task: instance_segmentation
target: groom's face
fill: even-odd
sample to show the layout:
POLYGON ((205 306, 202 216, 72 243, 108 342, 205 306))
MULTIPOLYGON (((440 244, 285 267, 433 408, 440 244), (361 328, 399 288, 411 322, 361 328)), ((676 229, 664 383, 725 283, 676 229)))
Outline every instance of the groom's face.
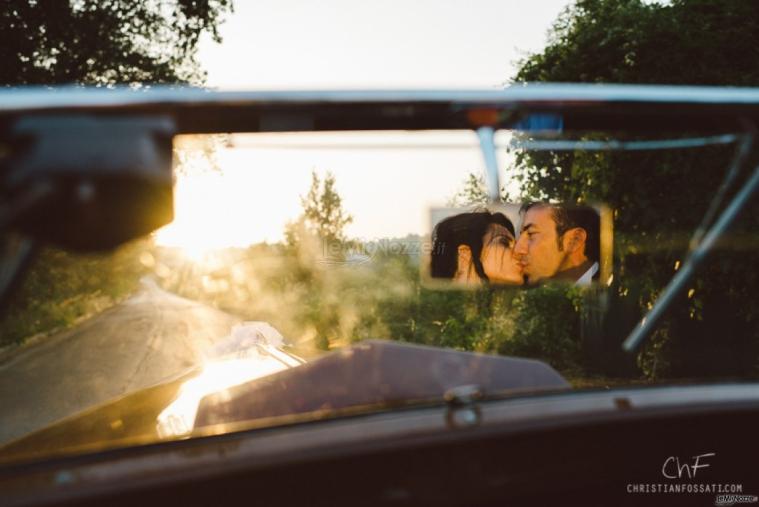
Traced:
POLYGON ((514 250, 514 255, 522 267, 528 284, 533 284, 547 278, 553 277, 559 269, 566 255, 564 249, 560 249, 560 244, 557 237, 556 224, 553 214, 553 209, 549 206, 533 206, 526 212, 519 237, 514 250))

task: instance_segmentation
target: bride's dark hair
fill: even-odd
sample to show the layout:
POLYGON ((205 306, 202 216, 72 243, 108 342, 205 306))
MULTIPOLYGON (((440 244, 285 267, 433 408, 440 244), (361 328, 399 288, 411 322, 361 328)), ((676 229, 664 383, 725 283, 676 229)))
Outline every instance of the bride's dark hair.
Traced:
POLYGON ((458 265, 458 247, 463 244, 470 248, 475 271, 482 281, 488 281, 480 258, 483 247, 483 239, 490 225, 495 224, 503 226, 515 237, 515 232, 513 224, 504 214, 498 212, 492 213, 486 210, 463 213, 446 218, 437 224, 432 232, 431 276, 435 278, 454 278, 458 265))

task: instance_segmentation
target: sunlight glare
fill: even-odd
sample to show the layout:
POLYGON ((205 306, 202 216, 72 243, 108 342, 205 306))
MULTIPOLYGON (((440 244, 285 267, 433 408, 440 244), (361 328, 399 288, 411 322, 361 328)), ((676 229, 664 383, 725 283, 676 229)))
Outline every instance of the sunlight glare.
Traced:
POLYGON ((157 420, 157 430, 161 438, 180 436, 190 433, 193 429, 198 408, 202 398, 209 394, 230 388, 282 370, 288 368, 285 364, 272 358, 263 356, 257 356, 253 358, 225 360, 207 364, 199 376, 183 383, 177 397, 168 407, 162 411, 157 420))
MULTIPOLYGON (((345 231, 349 237, 368 240, 426 233, 429 207, 442 205, 459 190, 469 173, 482 174, 482 158, 475 134, 470 131, 430 132, 363 132, 276 134, 234 134, 226 145, 218 146, 214 154, 219 170, 196 172, 178 172, 175 188, 175 221, 157 232, 157 244, 181 248, 187 257, 196 262, 204 262, 211 251, 234 247, 245 247, 260 242, 275 243, 283 241, 286 223, 297 219, 302 212, 301 199, 308 191, 313 170, 323 179, 327 171, 332 173, 345 210, 354 218, 345 231)), ((508 157, 501 156, 503 181, 507 182, 508 157)))

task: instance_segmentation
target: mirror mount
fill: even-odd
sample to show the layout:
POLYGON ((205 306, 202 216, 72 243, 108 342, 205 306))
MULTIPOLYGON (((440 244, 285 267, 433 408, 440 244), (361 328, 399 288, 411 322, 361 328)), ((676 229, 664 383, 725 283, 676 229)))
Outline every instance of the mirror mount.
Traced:
POLYGON ((481 151, 484 159, 485 167, 485 181, 488 198, 491 203, 498 203, 501 201, 500 188, 500 179, 498 169, 497 153, 495 141, 495 133, 493 127, 487 126, 481 126, 476 131, 479 139, 481 151))

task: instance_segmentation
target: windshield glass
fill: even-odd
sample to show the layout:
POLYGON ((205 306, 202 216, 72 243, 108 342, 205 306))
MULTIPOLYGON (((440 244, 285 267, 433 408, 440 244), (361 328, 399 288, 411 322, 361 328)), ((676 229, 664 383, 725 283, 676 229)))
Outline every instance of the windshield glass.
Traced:
POLYGON ((755 200, 709 246, 707 259, 672 297, 667 309, 628 353, 622 344, 661 296, 666 285, 691 262, 750 175, 749 137, 742 131, 605 132, 547 128, 535 130, 495 132, 497 203, 492 200, 493 171, 489 172, 475 131, 288 133, 175 137, 175 221, 168 226, 106 254, 77 254, 48 246, 40 252, 2 319, 0 366, 0 460, 15 461, 208 434, 423 403, 442 402, 447 391, 464 385, 480 385, 486 397, 644 384, 753 379, 757 374, 758 345, 755 259, 759 213, 755 200), (594 229, 572 220, 577 207, 590 210, 603 226, 594 229), (443 216, 465 223, 447 231, 443 216))

